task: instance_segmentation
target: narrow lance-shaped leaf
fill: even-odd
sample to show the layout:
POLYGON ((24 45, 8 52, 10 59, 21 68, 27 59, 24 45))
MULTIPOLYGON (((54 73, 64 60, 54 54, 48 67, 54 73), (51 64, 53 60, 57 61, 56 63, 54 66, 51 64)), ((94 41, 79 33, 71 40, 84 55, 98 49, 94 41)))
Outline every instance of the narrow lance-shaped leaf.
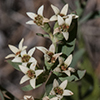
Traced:
POLYGON ((11 60, 7 60, 8 63, 12 65, 15 69, 21 71, 19 67, 19 66, 21 63, 12 62, 11 60))
POLYGON ((0 89, 0 94, 1 100, 5 100, 3 95, 0 89))
POLYGON ((49 38, 49 35, 47 34, 36 33, 36 35, 43 37, 49 38))
POLYGON ((83 71, 79 70, 77 72, 77 76, 73 75, 66 77, 60 77, 58 78, 62 81, 67 80, 70 82, 73 81, 77 81, 81 79, 82 79, 86 72, 86 70, 81 70, 83 71))

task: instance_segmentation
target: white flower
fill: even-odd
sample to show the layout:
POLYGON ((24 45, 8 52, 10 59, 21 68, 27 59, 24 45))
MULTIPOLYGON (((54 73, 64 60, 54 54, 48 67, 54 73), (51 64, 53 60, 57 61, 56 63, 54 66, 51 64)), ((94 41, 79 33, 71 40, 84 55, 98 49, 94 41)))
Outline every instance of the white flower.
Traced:
POLYGON ((25 81, 30 80, 30 83, 33 88, 35 88, 36 80, 36 78, 44 71, 42 70, 35 70, 36 64, 38 63, 34 62, 36 63, 32 63, 30 66, 30 68, 27 67, 23 65, 19 65, 19 67, 24 74, 25 74, 22 78, 20 82, 20 84, 24 83, 25 81))
POLYGON ((4 58, 9 58, 19 56, 21 52, 27 48, 27 46, 22 46, 23 44, 24 39, 22 37, 22 39, 19 44, 17 49, 16 47, 12 45, 8 45, 11 50, 14 54, 10 54, 4 58))
POLYGON ((13 59, 12 62, 17 62, 21 63, 25 65, 27 65, 27 63, 37 62, 36 61, 36 59, 32 57, 33 54, 35 50, 35 47, 31 49, 27 52, 29 53, 26 53, 26 50, 22 51, 19 57, 18 56, 13 59))
MULTIPOLYGON (((68 4, 66 4, 62 9, 60 12, 59 8, 55 7, 57 6, 51 5, 51 6, 55 14, 56 15, 53 15, 50 19, 50 21, 54 21, 58 20, 58 15, 64 18, 67 18, 67 15, 66 15, 68 11, 68 4)), ((74 14, 68 14, 71 15, 74 19, 77 18, 78 18, 78 16, 74 14)))
POLYGON ((65 61, 60 57, 59 58, 59 65, 53 70, 56 72, 62 72, 68 75, 69 77, 71 74, 71 72, 75 72, 75 69, 68 66, 71 64, 72 60, 72 55, 73 54, 69 55, 65 61))
POLYGON ((59 100, 62 98, 64 97, 62 96, 69 96, 74 94, 69 90, 66 89, 65 91, 65 89, 68 83, 68 81, 67 80, 63 81, 59 86, 59 84, 55 78, 53 82, 53 87, 50 93, 50 95, 56 95, 54 96, 58 97, 59 100))
POLYGON ((55 29, 53 34, 57 33, 58 32, 62 33, 65 39, 68 40, 69 36, 69 34, 68 30, 71 24, 72 20, 72 16, 71 15, 67 16, 69 17, 64 20, 61 16, 58 15, 58 21, 59 27, 55 29))
POLYGON ((24 98, 24 100, 34 100, 34 97, 29 95, 25 95, 24 98))
POLYGON ((66 15, 68 11, 68 4, 66 4, 62 9, 60 13, 59 7, 58 9, 56 6, 52 5, 51 6, 55 14, 56 15, 53 15, 50 19, 50 21, 54 21, 58 20, 58 15, 62 16, 62 17, 66 16, 66 15))
POLYGON ((41 100, 58 100, 58 97, 54 97, 50 99, 48 98, 50 97, 46 96, 41 100))
POLYGON ((38 9, 37 14, 30 12, 25 13, 33 20, 31 20, 25 23, 28 24, 37 24, 39 26, 43 26, 45 22, 46 23, 49 22, 49 19, 43 17, 43 15, 44 5, 43 5, 38 9))
POLYGON ((45 60, 49 61, 47 62, 55 63, 56 59, 63 53, 56 53, 55 55, 55 48, 54 44, 51 44, 50 48, 49 46, 49 50, 44 47, 41 46, 37 47, 36 48, 44 53, 45 60))

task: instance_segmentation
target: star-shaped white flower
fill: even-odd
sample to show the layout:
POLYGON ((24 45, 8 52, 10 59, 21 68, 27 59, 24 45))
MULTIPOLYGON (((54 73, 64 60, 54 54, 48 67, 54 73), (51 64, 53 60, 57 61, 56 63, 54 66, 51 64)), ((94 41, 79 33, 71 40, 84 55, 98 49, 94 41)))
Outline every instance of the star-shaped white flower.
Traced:
POLYGON ((42 70, 35 70, 36 64, 38 63, 34 62, 36 63, 32 63, 30 66, 30 68, 27 67, 23 65, 19 65, 19 67, 24 74, 25 74, 22 78, 20 82, 20 84, 24 83, 25 81, 30 80, 30 83, 33 88, 35 88, 36 80, 36 78, 44 71, 42 70))
POLYGON ((50 21, 54 21, 58 20, 58 15, 62 16, 62 17, 66 16, 66 15, 68 11, 68 4, 66 4, 62 9, 60 13, 59 7, 58 9, 56 6, 52 5, 51 6, 55 14, 56 15, 53 15, 50 19, 50 21))
POLYGON ((11 50, 14 54, 10 54, 4 58, 9 58, 19 56, 21 52, 25 50, 27 47, 28 46, 22 46, 24 41, 23 37, 19 44, 17 49, 16 47, 12 45, 8 45, 11 50))
POLYGON ((52 45, 48 48, 50 49, 46 49, 46 48, 41 46, 37 47, 36 48, 44 53, 45 60, 52 63, 55 63, 56 59, 63 53, 56 53, 55 55, 55 48, 54 44, 50 44, 52 45))
POLYGON ((50 99, 48 96, 46 96, 41 100, 58 100, 58 97, 54 97, 50 99))
POLYGON ((25 23, 28 24, 37 24, 39 26, 43 26, 45 22, 46 23, 49 22, 49 19, 48 19, 44 17, 43 16, 44 5, 43 5, 38 9, 37 14, 30 12, 25 13, 33 20, 31 20, 25 23))
POLYGON ((72 60, 72 55, 73 54, 69 55, 65 61, 60 57, 59 58, 59 64, 54 70, 54 72, 62 72, 68 75, 69 77, 71 74, 71 72, 75 72, 75 69, 71 67, 68 66, 71 64, 72 60))
POLYGON ((69 17, 64 20, 61 16, 58 15, 58 21, 59 27, 55 29, 53 34, 56 34, 58 32, 62 33, 66 41, 67 39, 68 41, 69 35, 69 34, 68 30, 71 24, 72 20, 72 16, 71 15, 67 16, 69 17))
POLYGON ((34 97, 29 95, 24 95, 24 100, 34 100, 34 97))
MULTIPOLYGON (((61 10, 60 12, 59 8, 55 7, 57 6, 51 5, 51 6, 55 14, 56 15, 53 15, 50 19, 50 21, 54 21, 58 20, 58 15, 64 18, 67 18, 67 15, 66 15, 68 11, 68 4, 66 4, 61 10)), ((78 16, 74 14, 68 14, 72 16, 72 18, 75 18, 73 19, 78 18, 78 16)))
POLYGON ((27 54, 26 50, 22 51, 20 55, 21 56, 17 56, 11 61, 13 62, 17 62, 21 63, 25 65, 27 65, 27 63, 37 62, 35 58, 32 57, 33 54, 36 48, 35 47, 33 48, 28 51, 28 52, 27 54))
POLYGON ((59 86, 59 83, 58 82, 55 78, 53 82, 53 87, 50 93, 50 95, 56 95, 54 96, 58 97, 59 100, 62 98, 64 97, 62 96, 67 96, 74 95, 72 94, 74 93, 69 90, 65 89, 68 83, 68 81, 67 80, 63 81, 59 86))

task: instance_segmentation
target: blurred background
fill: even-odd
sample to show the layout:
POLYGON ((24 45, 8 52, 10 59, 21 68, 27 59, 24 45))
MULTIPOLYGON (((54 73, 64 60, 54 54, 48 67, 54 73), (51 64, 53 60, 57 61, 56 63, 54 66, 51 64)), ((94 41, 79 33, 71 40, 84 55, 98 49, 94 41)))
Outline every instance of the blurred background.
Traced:
MULTIPOLYGON (((15 100, 14 98, 15 96, 16 100, 20 100, 25 94, 30 94, 34 96, 34 97, 38 95, 39 92, 40 95, 40 91, 38 92, 38 89, 33 91, 26 92, 21 90, 22 85, 18 85, 20 80, 23 75, 22 73, 16 70, 9 64, 7 62, 4 57, 11 53, 11 52, 8 47, 8 44, 11 44, 17 46, 21 39, 24 38, 24 40, 25 38, 24 45, 28 46, 28 50, 33 47, 39 45, 40 47, 40 45, 44 46, 48 48, 50 44, 51 43, 49 39, 45 39, 36 35, 36 33, 44 33, 44 32, 40 27, 33 25, 26 25, 25 22, 31 19, 26 15, 26 12, 32 12, 36 13, 38 9, 41 5, 45 6, 44 12, 44 16, 48 18, 50 18, 54 13, 51 8, 50 5, 52 4, 56 6, 60 9, 67 3, 69 4, 69 11, 70 13, 75 12, 79 17, 78 28, 77 39, 74 53, 73 54, 77 56, 80 59, 76 60, 77 64, 75 66, 76 69, 86 69, 86 73, 84 77, 81 81, 69 83, 67 88, 74 92, 74 95, 70 97, 66 97, 70 100, 100 100, 100 0, 0 0, 0 95, 2 90, 3 95, 8 99, 6 100, 15 100), (12 97, 13 99, 9 98, 6 93, 7 90, 8 95, 12 97)), ((35 57, 38 61, 40 65, 43 65, 41 60, 43 56, 40 52, 36 51, 34 54, 35 57)), ((40 89, 43 90, 43 87, 40 89)))

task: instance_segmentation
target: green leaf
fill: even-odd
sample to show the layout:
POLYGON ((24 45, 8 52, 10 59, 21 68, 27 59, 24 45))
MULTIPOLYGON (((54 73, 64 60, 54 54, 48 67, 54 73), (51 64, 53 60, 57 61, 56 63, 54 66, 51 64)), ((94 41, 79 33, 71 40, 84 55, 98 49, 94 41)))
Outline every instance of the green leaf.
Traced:
POLYGON ((59 78, 61 81, 68 80, 69 82, 78 80, 78 78, 74 75, 72 75, 68 77, 61 77, 59 78))
POLYGON ((21 71, 18 65, 22 64, 20 63, 12 62, 11 60, 7 60, 8 63, 12 65, 15 69, 21 71))
POLYGON ((43 37, 49 38, 49 35, 47 34, 36 33, 36 35, 43 37))
POLYGON ((58 64, 59 63, 57 59, 55 62, 56 63, 49 63, 49 62, 45 60, 45 65, 47 69, 47 70, 51 70, 52 69, 53 70, 58 64))
POLYGON ((60 40, 59 41, 64 39, 64 37, 62 33, 56 33, 54 36, 58 39, 56 40, 60 40))
POLYGON ((29 91, 33 89, 33 88, 30 84, 28 85, 27 85, 21 88, 23 91, 29 91))
MULTIPOLYGON (((33 88, 30 84, 28 85, 27 85, 21 88, 23 91, 28 91, 33 90, 33 88)), ((37 88, 41 86, 43 84, 39 84, 35 87, 37 88)))
POLYGON ((82 70, 78 70, 77 73, 77 75, 73 75, 66 77, 60 77, 58 78, 62 81, 67 80, 70 82, 73 81, 77 81, 81 79, 82 79, 86 72, 86 70, 80 71, 82 70))
POLYGON ((76 38, 75 40, 74 38, 74 40, 66 45, 65 44, 62 48, 62 51, 61 52, 66 55, 68 56, 69 54, 73 52, 75 45, 76 38))
POLYGON ((51 28, 49 24, 47 22, 46 24, 45 22, 44 27, 42 27, 43 30, 48 33, 51 33, 51 28))
POLYGON ((54 63, 50 63, 45 60, 45 65, 48 71, 49 69, 50 71, 51 67, 55 64, 54 63))
POLYGON ((77 63, 81 58, 85 51, 84 49, 81 49, 79 50, 74 54, 72 62, 70 66, 73 67, 75 67, 77 63))
POLYGON ((80 71, 82 70, 78 70, 77 73, 80 79, 82 79, 86 72, 86 70, 80 71))
POLYGON ((5 100, 3 95, 0 89, 0 94, 1 100, 5 100))
POLYGON ((56 22, 54 26, 54 28, 55 30, 58 26, 59 28, 58 22, 56 22))
POLYGON ((53 84, 48 84, 50 85, 46 85, 46 95, 50 95, 49 94, 53 86, 53 84))

